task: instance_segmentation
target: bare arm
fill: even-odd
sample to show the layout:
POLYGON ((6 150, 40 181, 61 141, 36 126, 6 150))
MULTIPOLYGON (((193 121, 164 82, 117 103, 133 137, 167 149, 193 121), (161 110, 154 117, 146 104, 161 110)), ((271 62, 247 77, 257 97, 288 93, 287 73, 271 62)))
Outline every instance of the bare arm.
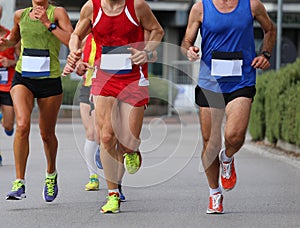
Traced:
POLYGON ((74 71, 76 66, 79 62, 81 58, 82 52, 82 48, 83 44, 82 43, 85 38, 91 31, 92 22, 93 18, 93 4, 91 0, 88 0, 81 9, 79 21, 77 23, 73 33, 72 33, 70 38, 69 45, 70 52, 67 59, 67 65, 66 65, 64 70, 63 75, 66 75, 74 71))
MULTIPOLYGON (((267 13, 267 12, 263 4, 258 0, 251 0, 251 7, 252 13, 254 17, 258 22, 261 26, 262 29, 264 33, 264 37, 263 41, 262 50, 267 51, 271 53, 275 43, 276 39, 276 28, 274 24, 271 20, 267 13)), ((270 64, 268 60, 262 55, 261 55, 253 59, 252 66, 256 68, 266 69, 270 67, 270 64)))
POLYGON ((21 39, 20 35, 20 31, 19 24, 21 15, 23 11, 24 10, 19 10, 15 12, 14 19, 14 24, 10 34, 8 38, 0 38, 0 51, 4 51, 7 48, 15 46, 20 40, 21 39))
POLYGON ((203 17, 203 6, 201 1, 200 1, 196 3, 195 3, 192 8, 189 17, 186 32, 181 44, 181 50, 184 55, 191 61, 194 61, 200 58, 198 54, 199 50, 199 47, 194 46, 194 43, 196 39, 200 25, 201 25, 203 17))
POLYGON ((86 2, 82 8, 80 13, 80 17, 77 23, 73 33, 72 32, 71 38, 69 43, 69 47, 71 52, 75 52, 82 47, 82 42, 87 35, 91 32, 93 17, 93 4, 91 0, 90 0, 86 2))
POLYGON ((153 51, 153 55, 152 59, 148 59, 147 54, 144 50, 139 50, 132 48, 129 49, 132 53, 131 59, 133 63, 137 65, 141 65, 147 62, 154 62, 157 58, 157 53, 155 50, 159 45, 164 35, 164 31, 163 29, 157 20, 149 6, 145 1, 146 0, 135 0, 134 3, 135 11, 140 24, 144 29, 147 37, 145 37, 145 47, 144 49, 148 51, 153 51))
POLYGON ((157 20, 149 6, 144 0, 135 0, 135 8, 136 14, 139 20, 141 25, 144 29, 145 30, 149 32, 148 37, 145 48, 147 50, 154 51, 160 43, 164 35, 164 31, 163 29, 157 20))

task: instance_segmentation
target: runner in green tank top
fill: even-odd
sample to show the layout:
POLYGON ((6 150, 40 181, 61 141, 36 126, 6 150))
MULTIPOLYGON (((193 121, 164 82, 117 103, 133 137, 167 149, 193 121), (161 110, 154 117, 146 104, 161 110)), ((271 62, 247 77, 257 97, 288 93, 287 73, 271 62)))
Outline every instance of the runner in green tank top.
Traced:
POLYGON ((73 29, 69 18, 64 8, 60 7, 55 7, 47 0, 32 0, 32 7, 27 8, 16 11, 14 17, 14 25, 11 32, 11 36, 7 39, 3 38, 0 39, 0 51, 4 50, 15 45, 21 40, 21 53, 17 64, 15 73, 10 92, 12 96, 16 118, 16 131, 14 141, 14 149, 16 176, 12 189, 6 196, 6 200, 19 200, 25 197, 25 175, 27 159, 29 154, 29 140, 31 115, 34 105, 34 99, 37 98, 37 102, 39 113, 39 125, 41 137, 44 145, 44 149, 47 161, 47 165, 44 192, 43 196, 46 202, 51 202, 56 198, 58 191, 56 165, 56 159, 58 144, 55 129, 58 113, 62 100, 62 91, 60 65, 58 57, 61 43, 67 46, 73 29))

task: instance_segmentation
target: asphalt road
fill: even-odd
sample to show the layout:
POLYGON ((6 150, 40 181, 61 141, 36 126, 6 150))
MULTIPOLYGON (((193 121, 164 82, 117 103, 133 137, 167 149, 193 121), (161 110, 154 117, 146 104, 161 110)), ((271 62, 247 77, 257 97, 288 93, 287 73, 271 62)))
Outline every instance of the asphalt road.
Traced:
MULTIPOLYGON (((3 157, 3 165, 0 169, 0 227, 58 227, 193 227, 300 227, 300 162, 267 152, 262 148, 247 141, 245 145, 236 157, 236 165, 238 180, 236 188, 229 192, 224 193, 224 205, 225 215, 209 215, 205 213, 208 202, 208 190, 205 176, 200 161, 201 140, 198 123, 181 122, 168 124, 162 119, 153 119, 144 124, 142 132, 142 139, 143 165, 140 171, 134 175, 125 174, 123 191, 128 201, 121 204, 121 212, 117 214, 99 214, 100 207, 105 203, 107 190, 103 179, 100 180, 101 190, 94 192, 84 192, 84 187, 88 180, 88 172, 82 154, 84 139, 83 127, 78 121, 66 123, 60 122, 57 127, 57 134, 59 138, 59 150, 57 163, 59 187, 59 195, 53 203, 44 203, 42 194, 45 172, 45 159, 37 124, 32 124, 30 139, 30 154, 28 162, 26 180, 26 192, 27 198, 20 201, 6 201, 5 197, 10 188, 15 176, 12 147, 13 139, 0 131, 0 147, 3 157)), ((103 175, 101 170, 98 174, 103 175)))

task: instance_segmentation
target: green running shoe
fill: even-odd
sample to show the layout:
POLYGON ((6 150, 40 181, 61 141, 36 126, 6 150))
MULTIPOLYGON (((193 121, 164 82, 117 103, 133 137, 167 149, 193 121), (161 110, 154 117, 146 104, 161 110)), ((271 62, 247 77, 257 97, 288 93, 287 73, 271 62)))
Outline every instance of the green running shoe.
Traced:
POLYGON ((141 153, 138 151, 131 153, 126 153, 123 155, 125 159, 124 161, 126 170, 129 174, 133 174, 137 172, 141 166, 142 162, 142 160, 141 153))
POLYGON ((15 180, 13 183, 12 190, 7 194, 6 199, 7 200, 23 200, 21 199, 26 198, 25 191, 25 185, 19 180, 15 180))
POLYGON ((88 191, 95 191, 99 190, 99 182, 98 175, 96 174, 94 174, 90 176, 89 181, 85 186, 85 190, 88 191))
POLYGON ((119 211, 120 206, 120 202, 119 193, 113 192, 112 193, 108 193, 110 194, 106 197, 108 199, 106 204, 101 208, 100 212, 103 213, 118 213, 119 211))
POLYGON ((57 175, 56 173, 55 176, 46 176, 45 180, 45 184, 43 192, 43 196, 45 201, 48 202, 52 202, 57 196, 58 192, 57 175))

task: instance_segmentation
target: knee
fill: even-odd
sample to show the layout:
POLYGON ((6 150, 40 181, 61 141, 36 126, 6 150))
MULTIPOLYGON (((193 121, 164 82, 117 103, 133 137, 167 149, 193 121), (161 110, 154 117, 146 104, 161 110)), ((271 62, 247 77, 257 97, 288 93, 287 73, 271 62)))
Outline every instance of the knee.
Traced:
POLYGON ((242 146, 245 140, 245 134, 237 132, 234 132, 230 134, 226 134, 225 139, 226 145, 238 149, 242 146))
POLYGON ((17 125, 16 130, 20 136, 21 137, 27 137, 29 136, 30 128, 30 123, 22 122, 21 122, 17 123, 17 125))
POLYGON ((102 132, 100 138, 100 144, 107 150, 108 150, 113 147, 116 143, 116 139, 113 133, 106 132, 102 132))
POLYGON ((43 142, 47 142, 46 143, 51 141, 52 138, 55 137, 55 134, 50 132, 45 131, 41 131, 40 134, 43 141, 43 142))

